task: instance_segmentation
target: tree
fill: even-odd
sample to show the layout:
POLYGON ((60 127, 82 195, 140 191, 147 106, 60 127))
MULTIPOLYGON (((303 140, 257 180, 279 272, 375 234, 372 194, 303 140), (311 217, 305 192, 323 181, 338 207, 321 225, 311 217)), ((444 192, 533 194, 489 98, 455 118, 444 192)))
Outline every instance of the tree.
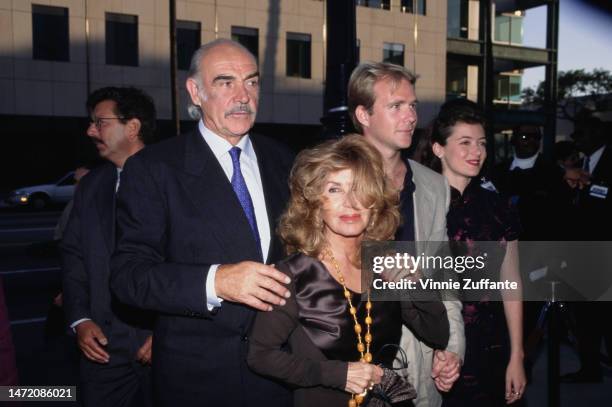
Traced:
MULTIPOLYGON (((610 71, 602 69, 594 69, 591 73, 582 69, 559 72, 558 79, 558 118, 575 121, 580 114, 586 111, 592 112, 590 113, 611 109, 605 105, 609 103, 612 97, 612 76, 610 71)), ((536 89, 529 87, 522 90, 523 105, 543 106, 545 101, 544 94, 544 82, 540 82, 536 89)))

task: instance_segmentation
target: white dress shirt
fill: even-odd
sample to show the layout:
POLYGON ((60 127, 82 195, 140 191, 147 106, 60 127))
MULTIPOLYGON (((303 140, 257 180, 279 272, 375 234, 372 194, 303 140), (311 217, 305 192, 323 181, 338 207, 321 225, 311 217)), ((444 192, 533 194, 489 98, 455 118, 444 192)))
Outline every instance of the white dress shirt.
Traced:
POLYGON ((519 158, 515 155, 513 160, 510 166, 510 171, 511 171, 515 168, 524 169, 522 170, 534 168, 533 167, 538 157, 538 153, 537 153, 531 157, 525 158, 519 158))
POLYGON ((606 147, 605 145, 604 145, 589 156, 589 166, 588 170, 589 174, 593 173, 602 155, 606 147))
MULTIPOLYGON (((267 258, 271 240, 271 233, 268 216, 266 208, 262 182, 256 155, 251 141, 248 134, 239 139, 241 140, 235 145, 242 150, 240 157, 240 163, 241 171, 248 189, 253 204, 261 246, 261 250, 264 260, 267 258)), ((217 135, 204 126, 203 122, 200 121, 198 127, 205 141, 212 151, 222 168, 230 183, 233 175, 233 164, 229 152, 234 146, 223 138, 217 135)), ((214 283, 217 269, 220 264, 215 264, 210 267, 206 281, 206 285, 207 305, 209 310, 220 305, 222 300, 217 297, 214 283)))

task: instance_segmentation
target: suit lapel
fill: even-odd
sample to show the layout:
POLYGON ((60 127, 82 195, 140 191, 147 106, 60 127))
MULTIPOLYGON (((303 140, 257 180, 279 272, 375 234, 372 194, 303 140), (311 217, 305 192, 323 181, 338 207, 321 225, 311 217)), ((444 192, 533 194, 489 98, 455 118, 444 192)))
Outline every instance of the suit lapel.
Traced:
POLYGON ((117 175, 116 168, 112 165, 107 165, 103 173, 98 187, 95 193, 95 206, 98 213, 103 234, 109 253, 114 252, 115 240, 115 203, 116 195, 115 190, 117 175))
POLYGON ((418 241, 427 241, 431 233, 433 214, 432 212, 434 200, 430 191, 426 189, 426 185, 420 178, 418 172, 418 168, 413 168, 416 166, 411 166, 415 185, 414 200, 415 232, 415 239, 418 241))
MULTIPOLYGON (((231 185, 224 172, 209 146, 205 142, 199 131, 195 131, 181 137, 186 137, 185 144, 185 169, 189 176, 184 177, 181 181, 202 216, 214 223, 216 227, 208 228, 208 232, 215 236, 221 247, 233 248, 229 251, 239 256, 245 256, 252 259, 257 259, 259 255, 248 221, 231 185)), ((236 261, 231 259, 227 261, 236 261)))
POLYGON ((415 237, 415 247, 418 253, 425 253, 429 255, 436 254, 439 249, 439 242, 431 241, 435 222, 434 216, 435 210, 436 197, 432 191, 427 188, 428 180, 422 170, 418 165, 411 165, 415 187, 414 197, 415 237))

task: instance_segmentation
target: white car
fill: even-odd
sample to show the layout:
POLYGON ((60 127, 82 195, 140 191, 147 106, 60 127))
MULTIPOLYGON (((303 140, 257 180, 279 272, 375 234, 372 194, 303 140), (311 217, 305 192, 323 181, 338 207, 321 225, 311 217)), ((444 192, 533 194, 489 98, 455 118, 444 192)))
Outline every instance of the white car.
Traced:
POLYGON ((6 200, 8 205, 13 206, 28 206, 35 209, 42 209, 51 204, 66 204, 72 199, 74 192, 76 181, 75 183, 74 172, 70 172, 54 183, 19 188, 11 192, 6 200))

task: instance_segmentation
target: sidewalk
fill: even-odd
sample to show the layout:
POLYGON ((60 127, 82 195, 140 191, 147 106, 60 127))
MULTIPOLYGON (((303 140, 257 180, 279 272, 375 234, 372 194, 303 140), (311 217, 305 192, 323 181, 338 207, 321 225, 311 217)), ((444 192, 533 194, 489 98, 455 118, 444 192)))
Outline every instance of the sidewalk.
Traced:
MULTIPOLYGON (((561 394, 560 398, 562 407, 578 406, 587 407, 607 407, 612 405, 612 369, 608 368, 603 368, 604 379, 603 383, 591 384, 561 384, 561 394)), ((541 350, 533 370, 533 382, 527 387, 526 394, 526 405, 530 407, 546 407, 548 402, 547 397, 547 349, 545 345, 541 350)), ((578 370, 580 366, 578 358, 574 350, 565 344, 561 344, 561 374, 572 372, 578 370)))

